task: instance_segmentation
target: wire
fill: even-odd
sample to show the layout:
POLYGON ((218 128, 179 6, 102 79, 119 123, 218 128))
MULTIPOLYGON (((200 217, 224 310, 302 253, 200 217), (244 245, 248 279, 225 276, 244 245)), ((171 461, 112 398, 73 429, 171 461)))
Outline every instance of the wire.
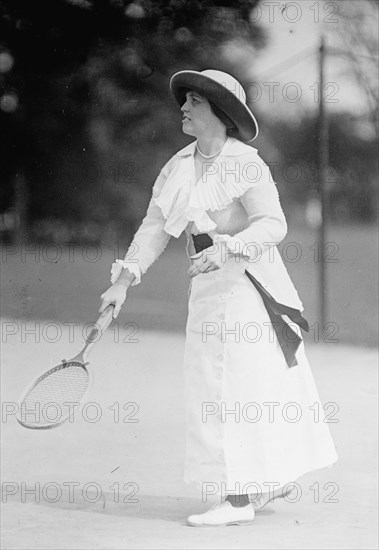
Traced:
MULTIPOLYGON (((310 47, 303 50, 291 56, 280 63, 270 68, 267 72, 257 75, 255 79, 260 80, 270 77, 274 72, 276 76, 286 70, 287 66, 290 67, 294 66, 319 52, 319 48, 310 47)), ((352 57, 351 52, 346 51, 338 48, 332 47, 326 47, 326 54, 343 55, 347 57, 352 57)), ((354 57, 358 57, 370 60, 371 61, 375 61, 372 57, 359 54, 354 54, 354 57)), ((375 57, 379 57, 376 54, 375 57)))
POLYGON ((316 54, 318 50, 315 51, 315 47, 311 47, 303 50, 295 54, 286 59, 282 62, 272 67, 267 72, 257 76, 256 78, 260 80, 270 77, 272 73, 279 74, 286 70, 287 66, 293 66, 303 61, 316 54))
POLYGON ((377 61, 373 58, 378 56, 378 54, 372 54, 372 56, 368 56, 354 53, 354 55, 349 51, 341 50, 343 49, 336 48, 332 47, 334 48, 327 48, 327 53, 334 55, 341 55, 346 56, 352 58, 352 57, 357 58, 362 58, 367 59, 371 61, 377 61))

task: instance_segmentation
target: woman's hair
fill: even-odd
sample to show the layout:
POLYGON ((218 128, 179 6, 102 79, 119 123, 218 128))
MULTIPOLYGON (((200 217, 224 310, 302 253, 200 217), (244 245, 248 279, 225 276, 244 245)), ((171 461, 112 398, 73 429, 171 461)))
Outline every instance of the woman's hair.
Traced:
POLYGON ((214 113, 216 117, 220 119, 222 123, 226 126, 228 135, 232 134, 233 132, 237 130, 237 128, 233 121, 216 105, 210 101, 209 101, 212 112, 214 113))

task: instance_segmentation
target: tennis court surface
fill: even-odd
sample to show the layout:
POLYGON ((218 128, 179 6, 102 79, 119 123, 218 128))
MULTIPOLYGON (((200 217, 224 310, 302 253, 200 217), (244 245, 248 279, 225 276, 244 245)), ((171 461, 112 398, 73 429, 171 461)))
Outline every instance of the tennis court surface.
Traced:
MULTIPOLYGON (((18 425, 14 413, 14 404, 26 384, 42 371, 75 354, 81 346, 81 327, 75 327, 77 334, 69 334, 70 327, 64 327, 58 342, 53 342, 26 335, 20 346, 21 332, 3 344, 2 363, 2 393, 3 407, 2 430, 2 548, 7 549, 32 549, 237 548, 277 548, 348 549, 377 547, 377 480, 374 476, 377 453, 377 355, 373 348, 348 347, 337 344, 311 344, 307 349, 322 401, 333 404, 333 419, 338 421, 330 424, 340 461, 331 468, 309 473, 298 480, 300 492, 296 502, 276 501, 257 516, 254 525, 242 527, 195 529, 184 524, 187 515, 208 509, 216 500, 210 494, 204 503, 201 492, 183 483, 182 474, 185 446, 182 363, 184 336, 176 332, 138 331, 133 333, 132 329, 108 330, 90 358, 95 380, 83 411, 74 415, 74 421, 56 429, 40 431, 28 430, 18 425)), ((54 328, 40 325, 40 331, 54 328)), ((3 319, 3 323, 12 323, 12 319, 3 319)))

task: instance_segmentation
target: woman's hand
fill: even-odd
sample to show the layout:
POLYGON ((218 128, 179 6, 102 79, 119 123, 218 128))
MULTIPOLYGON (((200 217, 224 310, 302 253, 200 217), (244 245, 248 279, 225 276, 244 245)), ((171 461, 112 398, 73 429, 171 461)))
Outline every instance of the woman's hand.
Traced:
POLYGON ((211 271, 220 269, 225 259, 220 246, 216 247, 213 246, 189 257, 195 262, 191 266, 188 271, 190 277, 192 278, 201 273, 206 273, 211 271))
POLYGON ((115 319, 118 315, 120 311, 121 307, 125 301, 128 287, 123 284, 120 284, 116 282, 104 292, 101 296, 102 303, 100 308, 98 312, 103 312, 106 307, 111 304, 114 304, 113 318, 115 319))

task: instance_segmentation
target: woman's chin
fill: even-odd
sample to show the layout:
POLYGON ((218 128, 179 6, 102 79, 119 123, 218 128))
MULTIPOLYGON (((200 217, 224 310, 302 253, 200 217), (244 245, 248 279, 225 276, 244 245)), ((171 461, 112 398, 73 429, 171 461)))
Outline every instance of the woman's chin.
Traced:
POLYGON ((182 124, 182 129, 183 133, 187 134, 188 135, 197 137, 194 131, 194 130, 189 127, 188 126, 189 125, 185 124, 186 123, 182 124))

